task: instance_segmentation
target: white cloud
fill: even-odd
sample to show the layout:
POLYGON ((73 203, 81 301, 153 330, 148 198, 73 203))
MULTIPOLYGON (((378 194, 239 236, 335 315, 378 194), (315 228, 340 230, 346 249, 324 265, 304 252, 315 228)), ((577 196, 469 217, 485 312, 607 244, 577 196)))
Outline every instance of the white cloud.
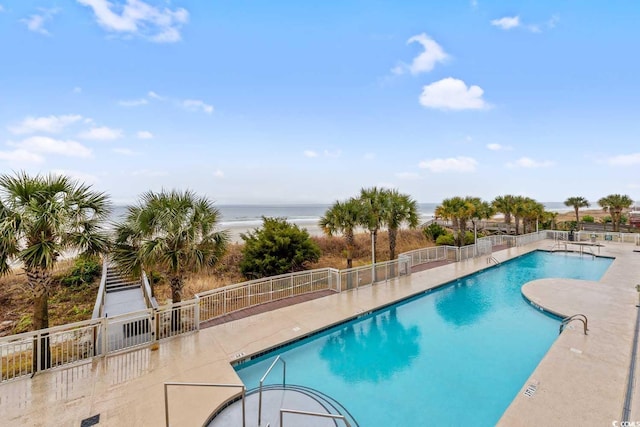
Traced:
POLYGON ((418 173, 412 172, 399 172, 395 174, 398 179, 407 180, 416 180, 420 179, 420 175, 418 173))
POLYGON ((164 97, 163 97, 159 95, 153 91, 149 91, 147 95, 150 98, 158 100, 164 100, 164 97))
POLYGON ((154 136, 151 132, 147 131, 138 131, 136 135, 138 139, 152 139, 154 136))
POLYGON ((504 30, 509 30, 513 28, 519 27, 521 24, 519 16, 515 16, 513 17, 504 17, 499 19, 495 19, 491 21, 491 25, 498 27, 504 30))
POLYGON ((99 25, 109 32, 138 35, 154 42, 165 43, 176 42, 181 39, 180 29, 188 20, 189 14, 185 8, 177 8, 173 10, 166 8, 157 8, 141 0, 127 0, 123 6, 115 6, 107 0, 77 0, 80 4, 91 7, 99 25))
POLYGON ((470 5, 471 3, 471 7, 475 9, 478 8, 479 5, 477 0, 471 0, 470 5))
POLYGON ((542 32, 542 28, 551 29, 555 28, 560 18, 556 15, 553 15, 547 22, 539 24, 527 24, 521 21, 519 16, 508 17, 504 17, 499 19, 495 19, 490 21, 491 25, 495 26, 504 30, 510 30, 514 28, 521 28, 529 31, 534 33, 538 33, 542 32))
POLYGON ((100 127, 94 127, 89 130, 78 135, 79 138, 91 140, 104 140, 102 141, 111 140, 115 140, 121 138, 123 135, 121 129, 115 129, 104 126, 100 127))
POLYGON ((48 153, 64 155, 65 156, 86 158, 92 155, 91 150, 78 142, 70 140, 64 141, 42 136, 34 136, 17 143, 13 142, 8 142, 8 145, 34 153, 48 153))
POLYGON ((305 150, 304 152, 304 156, 309 158, 313 158, 318 157, 318 153, 312 150, 305 150))
POLYGON ((420 44, 425 50, 415 57, 410 65, 404 64, 400 64, 392 69, 392 73, 397 75, 402 74, 407 70, 414 75, 430 71, 435 67, 436 63, 444 63, 450 56, 444 51, 442 47, 425 33, 410 37, 407 42, 408 44, 416 42, 420 44))
POLYGON ((537 168, 544 168, 553 166, 554 162, 548 160, 542 161, 537 161, 528 157, 522 157, 516 161, 507 163, 507 167, 512 168, 530 168, 528 169, 537 168))
POLYGON ((82 93, 82 88, 77 86, 75 87, 74 87, 72 91, 74 94, 78 94, 82 93))
POLYGON ((79 182, 87 184, 96 184, 99 180, 97 176, 83 172, 72 170, 56 169, 52 169, 51 173, 58 176, 65 176, 73 179, 79 182))
POLYGON ((475 85, 468 87, 464 81, 449 77, 425 86, 424 86, 418 102, 424 107, 445 110, 487 109, 491 106, 482 99, 484 93, 483 89, 475 85))
POLYGON ((470 157, 458 156, 459 157, 445 158, 440 158, 422 161, 419 164, 419 168, 426 169, 434 173, 451 172, 456 172, 467 173, 475 171, 478 163, 475 159, 470 157))
POLYGON ((44 157, 38 154, 29 151, 24 149, 17 149, 10 151, 0 151, 0 160, 3 160, 14 163, 44 163, 44 157))
POLYGON ((3 5, 1 3, 0 5, 0 13, 4 12, 5 10, 3 5))
POLYGON ((213 113, 214 107, 211 105, 207 104, 201 100, 189 99, 181 101, 180 105, 185 109, 189 111, 201 111, 209 114, 213 113))
POLYGON ((636 165, 640 164, 640 151, 639 153, 635 153, 623 155, 619 155, 608 158, 607 161, 608 164, 614 166, 629 166, 636 165))
POLYGON ((140 99, 124 100, 117 101, 120 106, 129 107, 134 107, 148 104, 148 100, 144 98, 138 98, 140 99))
POLYGON ((22 19, 20 22, 24 23, 30 31, 49 36, 50 34, 48 30, 44 27, 47 21, 51 20, 54 15, 58 12, 57 9, 44 9, 40 9, 41 14, 35 14, 30 16, 26 19, 22 19))
POLYGON ((72 115, 52 116, 54 115, 46 117, 27 117, 22 122, 15 126, 9 127, 9 131, 15 134, 26 134, 38 132, 54 133, 58 133, 68 126, 81 120, 83 116, 77 115, 72 115))
POLYGON ((512 148, 508 146, 504 146, 500 144, 495 143, 491 143, 486 145, 487 149, 494 151, 507 151, 512 149, 512 148))
POLYGON ((213 173, 214 177, 221 178, 225 177, 224 176, 224 172, 222 170, 218 169, 213 173))
POLYGON ((127 148, 115 148, 114 147, 113 152, 127 156, 135 156, 140 155, 140 153, 127 148))
POLYGON ((369 152, 367 153, 365 153, 363 157, 366 160, 371 160, 375 159, 376 156, 375 153, 369 152))

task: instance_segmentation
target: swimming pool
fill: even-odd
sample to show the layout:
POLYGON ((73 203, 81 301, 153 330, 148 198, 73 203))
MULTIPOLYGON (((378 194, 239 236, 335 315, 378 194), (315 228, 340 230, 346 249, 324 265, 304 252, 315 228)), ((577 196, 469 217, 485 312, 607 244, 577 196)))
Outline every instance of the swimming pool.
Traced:
MULTIPOLYGON (((248 388, 255 388, 277 354, 287 362, 287 383, 312 387, 334 398, 347 408, 361 426, 494 425, 552 344, 558 334, 558 320, 536 310, 525 301, 520 290, 524 283, 540 278, 553 277, 598 280, 610 265, 612 259, 537 251, 448 284, 436 290, 394 305, 361 318, 345 323, 236 367, 238 374, 248 388)), ((270 378, 274 383, 282 380, 275 375, 270 378)))

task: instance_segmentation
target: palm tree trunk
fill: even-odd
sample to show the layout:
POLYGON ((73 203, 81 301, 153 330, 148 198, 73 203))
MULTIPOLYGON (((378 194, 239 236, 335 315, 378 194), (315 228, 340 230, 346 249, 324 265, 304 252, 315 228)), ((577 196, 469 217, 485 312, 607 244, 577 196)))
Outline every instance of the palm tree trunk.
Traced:
POLYGON ((514 217, 515 227, 515 234, 518 235, 519 235, 519 222, 520 218, 517 216, 514 217))
POLYGON ((390 260, 394 260, 395 258, 395 254, 397 239, 397 235, 398 231, 397 228, 389 228, 388 232, 389 238, 390 260))
POLYGON ((579 209, 576 205, 574 209, 575 209, 576 220, 576 224, 579 225, 579 209))
MULTIPOLYGON (((25 268, 28 283, 33 293, 34 302, 33 323, 33 330, 39 330, 49 328, 48 305, 48 297, 51 278, 48 271, 38 268, 25 268)), ((43 334, 38 342, 37 338, 34 339, 32 364, 34 371, 43 370, 51 367, 51 356, 49 339, 48 334, 43 334), (40 362, 38 365, 38 354, 40 357, 40 362)))
POLYGON ((354 237, 353 230, 348 230, 346 234, 346 251, 347 265, 347 269, 353 268, 352 267, 353 249, 355 245, 355 239, 354 237))
MULTIPOLYGON (((182 292, 184 283, 182 277, 178 276, 175 276, 170 278, 170 283, 172 294, 172 303, 175 304, 181 302, 182 298, 182 292)), ((172 332, 179 332, 181 329, 181 312, 180 308, 172 309, 171 320, 171 328, 172 332)))

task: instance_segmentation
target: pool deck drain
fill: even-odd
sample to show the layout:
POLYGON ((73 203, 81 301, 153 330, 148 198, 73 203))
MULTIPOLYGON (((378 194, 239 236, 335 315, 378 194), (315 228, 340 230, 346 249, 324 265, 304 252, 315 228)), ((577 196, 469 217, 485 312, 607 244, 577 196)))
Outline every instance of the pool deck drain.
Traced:
MULTIPOLYGON (((164 382, 207 382, 241 384, 230 363, 237 354, 253 355, 354 317, 354 313, 367 312, 396 301, 423 293, 442 284, 487 268, 486 259, 482 257, 415 273, 409 276, 353 291, 336 294, 217 325, 192 334, 163 341, 155 352, 147 347, 98 359, 88 363, 59 369, 0 385, 0 417, 3 426, 19 426, 80 425, 82 420, 100 414, 100 426, 135 426, 164 425, 164 382)), ((531 376, 541 382, 533 399, 522 395, 531 379, 527 381, 501 419, 501 425, 512 426, 556 425, 611 425, 621 414, 627 382, 638 294, 635 289, 640 273, 640 264, 633 245, 607 242, 601 255, 617 257, 600 282, 591 282, 572 293, 566 282, 548 286, 538 286, 538 295, 529 295, 541 306, 568 315, 583 312, 589 317, 589 335, 585 337, 580 328, 564 330, 531 376), (582 349, 581 355, 570 352, 571 347, 582 349)), ((201 425, 216 407, 234 395, 238 390, 193 388, 169 394, 170 420, 172 426, 201 425)), ((511 248, 492 254, 501 262, 537 249, 550 249, 554 241, 546 240, 519 248, 511 248)), ((631 418, 640 420, 640 393, 634 393, 631 418)))

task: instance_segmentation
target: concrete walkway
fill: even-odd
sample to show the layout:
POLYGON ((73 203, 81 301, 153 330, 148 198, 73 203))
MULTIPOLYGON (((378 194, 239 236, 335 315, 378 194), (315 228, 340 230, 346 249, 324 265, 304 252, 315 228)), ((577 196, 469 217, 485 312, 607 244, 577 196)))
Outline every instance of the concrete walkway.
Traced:
MULTIPOLYGON (((3 426, 76 426, 89 417, 99 417, 99 426, 164 426, 164 382, 208 382, 241 384, 230 363, 351 318, 487 267, 486 257, 443 266, 384 283, 317 299, 208 328, 192 334, 161 342, 158 351, 147 348, 99 359, 87 364, 40 374, 31 379, 20 379, 0 386, 0 418, 3 426)), ((575 283, 554 281, 526 286, 526 292, 540 304, 567 314, 585 310, 589 318, 590 334, 585 338, 579 328, 569 329, 558 338, 525 385, 537 381, 537 391, 531 399, 519 393, 501 420, 502 425, 607 425, 620 417, 631 352, 631 339, 635 320, 637 296, 635 286, 640 277, 640 253, 633 253, 634 245, 608 242, 601 254, 617 258, 599 283, 580 283, 574 292, 566 290, 575 283)), ((180 387, 169 392, 171 426, 201 425, 218 405, 234 394, 235 390, 180 387)), ((539 248, 548 250, 554 242, 544 241, 522 248, 510 248, 493 254, 501 262, 539 248)), ((634 395, 634 408, 640 408, 640 395, 634 395)))

